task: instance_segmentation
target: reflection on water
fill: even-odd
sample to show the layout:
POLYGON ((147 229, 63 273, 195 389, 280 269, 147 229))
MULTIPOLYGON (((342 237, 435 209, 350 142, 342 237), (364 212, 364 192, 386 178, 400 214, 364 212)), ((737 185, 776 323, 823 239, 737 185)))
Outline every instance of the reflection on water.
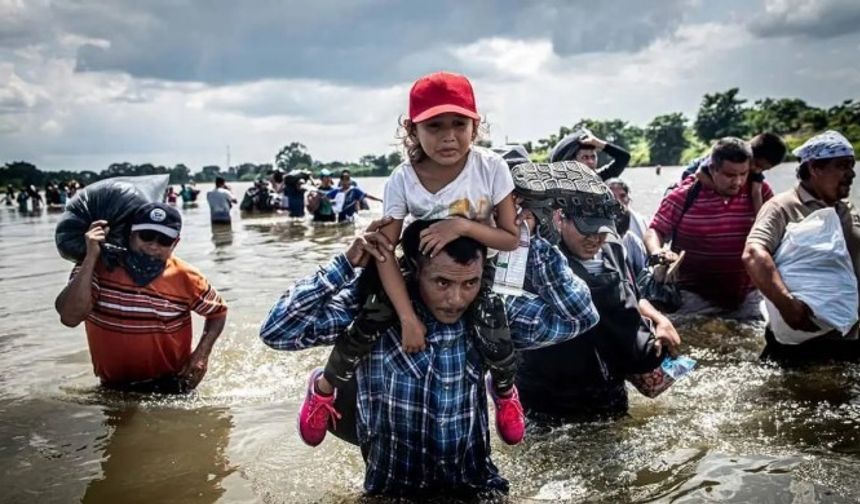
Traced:
POLYGON ((222 480, 236 470, 229 463, 226 452, 231 426, 231 418, 226 408, 201 407, 190 411, 181 409, 144 409, 132 402, 128 407, 107 409, 105 421, 106 437, 101 442, 103 449, 100 476, 90 481, 81 501, 88 504, 124 502, 215 502, 223 495, 222 480))
MULTIPOLYGON (((57 213, 26 215, 0 208, 0 388, 0 474, 4 474, 0 502, 371 502, 389 502, 361 497, 363 465, 359 450, 332 438, 316 449, 303 445, 295 431, 295 418, 308 371, 324 363, 326 348, 297 353, 274 352, 263 346, 257 335, 260 321, 283 290, 344 249, 355 231, 382 212, 378 204, 354 226, 314 226, 276 214, 234 218, 231 228, 212 228, 206 203, 182 209, 185 227, 176 253, 202 271, 230 304, 227 326, 212 355, 208 374, 196 393, 171 399, 122 397, 97 391, 82 329, 62 328, 53 309, 53 298, 67 279, 71 265, 57 256, 52 239, 57 213)), ((856 502, 860 493, 860 366, 851 363, 785 370, 757 362, 762 347, 761 326, 694 317, 678 321, 689 354, 701 363, 696 372, 653 401, 632 392, 630 415, 617 421, 560 426, 547 432, 532 430, 520 446, 508 447, 491 434, 494 460, 511 483, 511 502, 856 502)), ((633 188, 634 207, 644 213, 653 212, 665 186, 677 176, 677 170, 665 169, 659 178, 650 170, 630 170, 624 175, 633 188)), ((778 191, 791 186, 793 170, 789 167, 768 175, 778 191)), ((382 178, 361 181, 371 193, 382 193, 382 178)), ((203 322, 195 318, 196 332, 203 322)))
POLYGON ((218 224, 212 223, 212 241, 216 248, 233 244, 233 233, 231 224, 218 224))

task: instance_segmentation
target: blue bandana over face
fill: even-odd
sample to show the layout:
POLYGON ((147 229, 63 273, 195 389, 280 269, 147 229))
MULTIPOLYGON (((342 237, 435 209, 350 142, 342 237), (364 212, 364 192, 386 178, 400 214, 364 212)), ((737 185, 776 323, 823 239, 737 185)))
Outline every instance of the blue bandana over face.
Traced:
POLYGON ((148 284, 162 274, 167 262, 159 258, 129 249, 125 257, 124 263, 126 271, 128 272, 135 284, 142 287, 148 284))
POLYGON ((799 158, 801 164, 813 160, 834 158, 848 156, 854 157, 854 150, 852 145, 843 135, 836 131, 832 130, 828 130, 807 140, 803 145, 793 150, 793 154, 799 158))

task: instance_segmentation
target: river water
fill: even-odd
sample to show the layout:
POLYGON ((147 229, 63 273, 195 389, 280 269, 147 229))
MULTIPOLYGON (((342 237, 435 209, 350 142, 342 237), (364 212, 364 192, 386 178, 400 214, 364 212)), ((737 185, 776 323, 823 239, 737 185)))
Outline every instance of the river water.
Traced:
MULTIPOLYGON (((204 197, 198 208, 184 209, 185 229, 176 254, 200 268, 229 303, 228 324, 211 357, 209 373, 195 394, 179 398, 136 397, 100 391, 92 373, 83 326, 72 330, 61 325, 52 304, 72 266, 57 255, 52 238, 59 213, 24 216, 12 209, 0 208, 0 468, 3 485, 0 502, 347 502, 362 501, 363 464, 358 450, 332 437, 315 450, 301 444, 294 421, 309 370, 324 363, 326 348, 297 353, 271 351, 258 340, 258 325, 276 298, 294 281, 309 274, 348 244, 353 227, 315 227, 280 216, 234 219, 233 231, 212 236, 204 197)), ((625 420, 563 426, 550 432, 531 433, 520 446, 507 447, 492 433, 493 456, 503 475, 511 480, 511 502, 856 502, 860 497, 860 365, 828 365, 787 372, 758 362, 762 327, 695 318, 678 324, 687 353, 700 361, 699 370, 654 401, 631 392, 631 411, 625 420)), ((633 207, 646 214, 654 211, 665 186, 678 178, 679 168, 665 168, 661 177, 646 169, 629 169, 624 175, 633 188, 633 207)), ((794 182, 792 167, 781 167, 767 176, 777 191, 789 188, 794 182)), ((380 196, 384 178, 360 180, 367 191, 380 196)), ((359 220, 365 223, 382 212, 375 203, 359 220)), ((195 316, 196 333, 203 321, 195 316)))

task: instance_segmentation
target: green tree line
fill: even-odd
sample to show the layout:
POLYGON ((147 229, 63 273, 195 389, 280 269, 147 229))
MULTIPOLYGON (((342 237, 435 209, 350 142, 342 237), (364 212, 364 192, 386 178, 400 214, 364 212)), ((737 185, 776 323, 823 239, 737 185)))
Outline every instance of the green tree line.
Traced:
POLYGON ((631 151, 631 166, 676 165, 687 162, 705 153, 711 143, 724 136, 735 136, 748 139, 761 132, 772 132, 784 138, 790 150, 800 145, 811 136, 826 129, 837 129, 853 142, 856 150, 860 149, 860 103, 850 99, 829 108, 816 108, 797 98, 764 98, 747 105, 748 100, 739 97, 739 88, 704 95, 694 120, 678 112, 656 116, 643 128, 619 119, 604 120, 582 119, 570 127, 562 126, 558 132, 536 141, 524 143, 535 161, 546 160, 552 148, 561 138, 582 127, 590 129, 595 135, 631 151))
MULTIPOLYGON (((534 161, 546 161, 552 148, 561 138, 584 126, 598 136, 631 152, 631 166, 682 164, 703 154, 714 140, 726 136, 749 138, 758 133, 769 131, 783 136, 790 150, 801 144, 812 135, 826 129, 839 129, 860 151, 860 103, 850 99, 829 108, 814 107, 797 98, 764 98, 751 103, 740 97, 738 87, 704 96, 694 119, 678 112, 659 115, 642 128, 621 119, 599 120, 584 118, 544 138, 523 143, 534 161)), ((358 176, 386 176, 403 161, 400 152, 364 155, 356 162, 322 162, 314 159, 305 145, 299 142, 291 142, 279 149, 272 164, 243 163, 223 169, 216 165, 205 166, 195 173, 182 163, 170 167, 150 164, 114 163, 100 172, 89 171, 73 172, 68 170, 45 172, 26 161, 10 162, 0 168, 0 184, 19 187, 32 184, 40 188, 50 181, 61 182, 76 180, 85 185, 101 179, 115 176, 169 174, 171 185, 193 182, 212 182, 218 175, 230 181, 249 181, 268 176, 275 168, 286 172, 296 169, 318 171, 326 168, 336 174, 345 169, 358 176)))

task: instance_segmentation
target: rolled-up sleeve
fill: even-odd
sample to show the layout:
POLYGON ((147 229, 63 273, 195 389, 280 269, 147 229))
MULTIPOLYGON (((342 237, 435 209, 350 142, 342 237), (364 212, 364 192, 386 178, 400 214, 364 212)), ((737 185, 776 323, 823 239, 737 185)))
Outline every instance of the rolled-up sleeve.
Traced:
POLYGON ((573 338, 596 325, 599 319, 597 311, 592 301, 588 286, 570 270, 567 260, 557 248, 552 246, 544 239, 538 238, 531 244, 528 266, 530 284, 536 289, 537 295, 527 293, 520 296, 511 296, 506 298, 512 340, 516 348, 522 350, 542 347, 562 342, 573 338))

